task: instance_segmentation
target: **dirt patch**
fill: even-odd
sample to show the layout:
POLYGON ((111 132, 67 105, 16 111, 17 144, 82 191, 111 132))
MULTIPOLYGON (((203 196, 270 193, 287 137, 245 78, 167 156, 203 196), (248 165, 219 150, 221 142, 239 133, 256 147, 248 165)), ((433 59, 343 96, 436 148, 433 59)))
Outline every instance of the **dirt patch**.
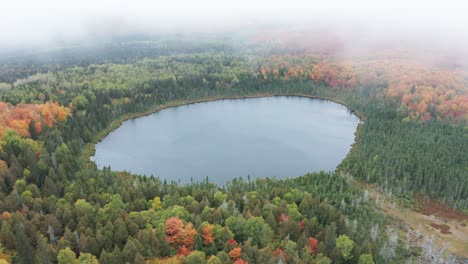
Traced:
POLYGON ((439 229, 440 231, 440 233, 445 234, 451 234, 453 233, 448 230, 450 230, 450 226, 446 225, 448 224, 442 224, 432 223, 429 225, 436 229, 439 229))
POLYGON ((462 221, 468 221, 468 215, 462 212, 453 209, 443 204, 432 199, 426 198, 418 194, 415 198, 417 210, 423 214, 428 216, 433 215, 440 218, 457 220, 462 221))

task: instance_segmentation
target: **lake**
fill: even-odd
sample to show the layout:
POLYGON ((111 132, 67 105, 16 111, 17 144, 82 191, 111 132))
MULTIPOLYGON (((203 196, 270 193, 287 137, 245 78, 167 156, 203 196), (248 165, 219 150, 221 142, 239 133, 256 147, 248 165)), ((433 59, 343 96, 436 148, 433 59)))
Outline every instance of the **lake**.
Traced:
POLYGON ((221 185, 237 177, 265 178, 270 177, 283 178, 301 176, 309 172, 334 170, 350 150, 359 119, 345 106, 326 100, 292 96, 276 96, 272 97, 241 99, 230 99, 186 105, 165 109, 147 116, 125 121, 122 125, 97 144, 94 160, 99 167, 110 166, 112 170, 127 171, 137 174, 152 175, 170 181, 179 181, 185 183, 203 180, 208 176, 210 181, 221 185))

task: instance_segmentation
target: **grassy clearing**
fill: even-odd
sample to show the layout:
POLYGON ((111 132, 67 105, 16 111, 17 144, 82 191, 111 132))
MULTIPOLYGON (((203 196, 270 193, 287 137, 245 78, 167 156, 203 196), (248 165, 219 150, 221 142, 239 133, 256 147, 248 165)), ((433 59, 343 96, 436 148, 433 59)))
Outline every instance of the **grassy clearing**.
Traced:
MULTIPOLYGON (((414 204, 415 208, 408 208, 404 206, 398 198, 391 197, 388 195, 379 191, 375 186, 367 184, 360 183, 360 185, 368 189, 370 196, 376 203, 378 208, 397 222, 404 224, 407 227, 406 232, 411 234, 418 233, 425 237, 434 236, 436 243, 440 246, 446 244, 450 252, 459 257, 468 258, 468 216, 464 214, 434 201, 426 203, 423 208, 418 202, 418 199, 414 199, 414 204), (438 207, 428 207, 428 205, 436 203, 438 207), (425 209, 431 208, 429 211, 425 209)), ((421 243, 424 239, 416 238, 416 243, 421 243)))

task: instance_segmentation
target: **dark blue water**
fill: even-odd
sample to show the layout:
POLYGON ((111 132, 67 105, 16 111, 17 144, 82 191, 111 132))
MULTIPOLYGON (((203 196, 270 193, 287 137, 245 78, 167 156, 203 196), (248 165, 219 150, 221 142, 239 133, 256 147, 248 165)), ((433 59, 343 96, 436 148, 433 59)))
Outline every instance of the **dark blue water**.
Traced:
POLYGON ((96 145, 96 153, 94 159, 99 167, 108 166, 117 171, 129 171, 133 173, 157 176, 163 179, 185 182, 203 180, 208 176, 210 181, 222 184, 236 177, 249 175, 253 178, 275 177, 280 178, 300 176, 308 172, 334 170, 349 151, 354 139, 354 135, 359 119, 344 106, 328 101, 310 98, 281 96, 261 98, 224 100, 187 105, 166 109, 151 115, 127 121, 96 145))

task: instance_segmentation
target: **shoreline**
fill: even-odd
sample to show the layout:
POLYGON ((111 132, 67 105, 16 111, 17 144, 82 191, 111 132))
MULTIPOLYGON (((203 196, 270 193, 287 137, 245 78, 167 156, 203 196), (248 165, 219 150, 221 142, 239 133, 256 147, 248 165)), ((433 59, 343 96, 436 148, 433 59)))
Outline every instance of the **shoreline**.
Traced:
POLYGON ((142 112, 125 114, 110 123, 107 127, 96 133, 91 142, 86 144, 80 156, 88 162, 96 163, 91 159, 95 154, 95 146, 111 133, 117 129, 126 121, 150 115, 165 109, 194 104, 225 100, 249 99, 269 97, 299 97, 323 100, 339 104, 346 107, 348 110, 359 118, 359 122, 354 134, 355 138, 350 150, 345 157, 337 166, 336 170, 339 170, 342 161, 357 147, 359 140, 359 135, 360 127, 364 120, 366 119, 364 115, 358 111, 352 108, 344 102, 336 98, 331 98, 302 94, 273 94, 263 93, 261 94, 257 94, 238 96, 233 96, 231 95, 210 97, 188 100, 176 100, 163 104, 153 106, 142 112))

